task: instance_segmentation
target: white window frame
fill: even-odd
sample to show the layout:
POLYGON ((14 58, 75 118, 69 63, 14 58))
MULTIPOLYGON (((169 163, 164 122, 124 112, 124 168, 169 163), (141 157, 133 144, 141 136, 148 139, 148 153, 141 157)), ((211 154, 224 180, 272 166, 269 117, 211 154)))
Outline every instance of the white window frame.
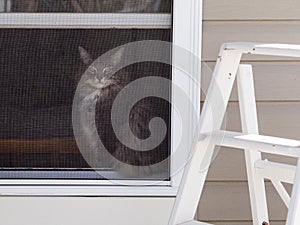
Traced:
MULTIPOLYGON (((114 28, 170 28, 172 23, 173 31, 173 44, 189 51, 201 60, 202 20, 202 0, 173 0, 173 15, 167 14, 110 14, 100 14, 62 13, 0 13, 0 28, 91 28, 95 29, 114 28)), ((174 171, 174 168, 179 168, 178 162, 177 158, 186 159, 189 152, 189 147, 192 142, 192 132, 195 128, 195 121, 189 121, 191 129, 188 133, 187 137, 184 141, 185 148, 180 150, 180 154, 176 153, 176 158, 171 157, 171 174, 176 174, 171 177, 171 181, 127 181, 87 180, 20 180, 16 179, 8 180, 0 180, 0 194, 8 196, 15 195, 32 195, 71 196, 175 196, 182 176, 182 171, 174 171)), ((192 111, 196 109, 200 116, 200 87, 196 84, 200 84, 201 62, 192 57, 190 58, 190 73, 195 76, 189 79, 182 71, 172 70, 172 77, 174 84, 180 86, 186 93, 189 97, 193 105, 187 105, 188 108, 183 116, 190 119, 192 111)), ((174 120, 175 110, 172 107, 171 116, 171 152, 174 152, 175 139, 180 133, 180 121, 174 120)), ((175 93, 172 92, 172 103, 176 105, 177 98, 175 93)), ((173 63, 175 61, 177 49, 173 48, 173 63)))

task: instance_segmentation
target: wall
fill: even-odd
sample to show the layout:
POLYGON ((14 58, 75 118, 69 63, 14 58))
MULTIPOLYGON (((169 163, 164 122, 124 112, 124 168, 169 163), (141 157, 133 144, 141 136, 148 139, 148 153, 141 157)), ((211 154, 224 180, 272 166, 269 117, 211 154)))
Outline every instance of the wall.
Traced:
MULTIPOLYGON (((204 0, 203 54, 204 66, 203 88, 207 87, 209 79, 208 67, 213 69, 219 46, 224 42, 235 41, 274 42, 300 44, 300 1, 290 0, 250 0, 204 0)), ((53 198, 1 197, 0 202, 0 225, 39 224, 44 225, 83 224, 118 224, 145 225, 149 224, 166 225, 173 202, 173 198, 151 199, 113 198, 87 198, 65 198, 59 197, 53 198), (112 211, 116 217, 110 217, 112 211), (116 205, 122 205, 122 207, 115 208, 116 205), (140 208, 147 209, 147 213, 140 208), (81 214, 85 210, 85 215, 81 214)), ((300 116, 300 79, 298 73, 300 69, 300 61, 292 59, 261 57, 244 57, 243 62, 252 64, 254 68, 260 127, 260 133, 298 139, 300 132, 300 116)), ((224 148, 213 162, 198 213, 198 218, 210 221, 218 225, 230 224, 235 225, 251 225, 251 218, 249 200, 245 172, 244 158, 242 151, 224 148)), ((268 198, 270 205, 270 215, 273 225, 282 225, 286 215, 286 210, 271 184, 267 181, 268 198)), ((240 129, 237 99, 234 90, 227 114, 227 129, 234 130, 240 129)), ((295 160, 286 158, 285 162, 295 163, 295 160)), ((279 160, 272 155, 271 159, 279 160)))
POLYGON ((0 225, 130 225, 166 225, 168 221, 170 212, 173 205, 173 198, 150 198, 140 197, 142 198, 116 197, 0 197, 0 225))
MULTIPOLYGON (((291 0, 262 0, 204 0, 203 39, 203 89, 207 88, 210 77, 209 68, 213 69, 220 45, 225 42, 240 41, 300 44, 300 2, 291 0)), ((300 60, 294 59, 277 57, 253 56, 243 57, 243 63, 252 63, 254 71, 260 128, 260 133, 289 138, 299 139, 300 129, 299 123, 300 119, 300 60)), ((251 225, 251 217, 243 152, 238 150, 223 148, 212 164, 205 190, 198 212, 198 219, 210 221, 216 224, 251 225)), ((266 182, 270 217, 273 225, 283 225, 287 210, 270 182, 266 182)), ((226 129, 240 131, 240 125, 237 98, 235 86, 229 105, 226 120, 226 129)), ((272 156, 264 156, 274 160, 288 162, 294 164, 296 160, 288 158, 282 159, 272 156)))

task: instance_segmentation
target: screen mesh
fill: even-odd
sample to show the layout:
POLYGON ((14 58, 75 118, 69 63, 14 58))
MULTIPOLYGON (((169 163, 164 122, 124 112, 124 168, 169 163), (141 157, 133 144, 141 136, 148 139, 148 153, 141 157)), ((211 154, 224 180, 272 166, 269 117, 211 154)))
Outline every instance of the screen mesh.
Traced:
POLYGON ((52 12, 79 13, 167 13, 171 12, 171 0, 0 0, 0 12, 27 12, 25 13, 43 12, 47 13, 52 12))
MULTIPOLYGON (((109 50, 126 43, 143 40, 156 40, 171 41, 171 31, 167 29, 62 29, 12 29, 1 29, 0 36, 0 76, 0 179, 28 179, 32 178, 41 179, 125 179, 153 179, 169 179, 169 166, 160 171, 160 175, 150 173, 132 177, 115 170, 109 159, 103 158, 97 168, 105 174, 95 173, 78 149, 73 133, 72 122, 72 107, 74 95, 79 79, 88 67, 85 56, 89 56, 95 59, 109 50)), ((167 158, 170 153, 170 104, 166 101, 152 97, 144 100, 151 111, 151 115, 146 121, 155 116, 163 118, 168 125, 168 129, 166 137, 156 150, 140 156, 148 159, 139 161, 135 166, 139 166, 143 162, 153 163, 153 159, 160 160, 167 158)), ((171 79, 171 67, 165 64, 153 62, 145 62, 127 66, 124 70, 133 80, 141 77, 158 76, 171 79)), ((72 1, 40 1, 37 9, 41 11, 63 11, 74 10, 70 5, 72 1), (58 5, 53 4, 49 2, 57 2, 58 5)), ((117 140, 111 133, 103 133, 97 130, 111 154, 115 157, 114 153, 117 140)), ((105 114, 100 109, 98 115, 96 107, 96 123, 101 124, 107 124, 107 126, 98 126, 98 129, 109 129, 110 123, 109 113, 105 114)), ((10 1, 12 11, 28 11, 28 4, 36 1, 10 1)), ((127 148, 122 157, 132 157, 133 151, 127 148)), ((95 3, 103 2, 127 2, 125 1, 85 1, 95 3)), ((171 54, 164 52, 158 52, 158 54, 171 54)), ((105 102, 97 107, 104 107, 105 102)), ((142 118, 147 115, 138 115, 142 118)), ((161 1, 148 1, 152 3, 161 1)), ((79 4, 83 1, 75 1, 79 4)))

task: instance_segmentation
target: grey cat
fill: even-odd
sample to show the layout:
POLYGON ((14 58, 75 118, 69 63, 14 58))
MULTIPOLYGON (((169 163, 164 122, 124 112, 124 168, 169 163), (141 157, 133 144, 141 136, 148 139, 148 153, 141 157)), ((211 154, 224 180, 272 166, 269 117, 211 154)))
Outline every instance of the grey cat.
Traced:
MULTIPOLYGON (((93 153, 100 152, 93 157, 97 165, 112 167, 124 176, 133 178, 144 178, 166 176, 162 174, 167 172, 167 163, 157 164, 156 163, 164 160, 168 155, 166 146, 162 151, 159 147, 153 151, 138 151, 130 149, 121 143, 115 135, 111 123, 111 108, 115 98, 123 88, 138 76, 133 72, 129 72, 124 69, 117 71, 114 70, 121 63, 124 56, 125 48, 121 48, 111 56, 110 64, 99 64, 98 69, 91 66, 87 70, 96 70, 91 75, 82 77, 78 89, 82 98, 81 105, 81 124, 84 135, 86 138, 87 146, 93 153), (102 157, 99 144, 95 141, 99 135, 101 141, 109 153, 116 159, 112 162, 108 162, 100 158, 102 157), (95 107, 95 120, 89 115, 90 107, 95 107), (96 128, 90 125, 96 122, 96 128)), ((154 117, 153 104, 153 99, 149 98, 142 100, 135 104, 130 113, 129 118, 129 125, 134 135, 140 139, 144 139, 150 136, 150 132, 148 126, 150 119, 154 117)), ((87 68, 94 60, 90 53, 80 46, 79 51, 82 62, 87 68)), ((122 132, 122 138, 129 138, 128 131, 124 130, 124 124, 117 124, 117 128, 122 132)), ((133 143, 137 146, 140 146, 140 143, 133 143)))

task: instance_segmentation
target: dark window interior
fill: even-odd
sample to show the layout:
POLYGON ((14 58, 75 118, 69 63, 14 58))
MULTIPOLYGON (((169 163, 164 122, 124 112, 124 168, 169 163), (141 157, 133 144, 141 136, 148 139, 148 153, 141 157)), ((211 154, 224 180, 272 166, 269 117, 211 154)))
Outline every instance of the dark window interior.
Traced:
MULTIPOLYGON (((112 48, 130 42, 141 40, 156 40, 171 41, 171 31, 166 29, 125 29, 103 29, 99 30, 89 29, 1 29, 0 36, 0 128, 0 178, 27 178, 56 179, 60 178, 69 179, 106 179, 102 176, 89 174, 85 171, 92 171, 90 167, 80 153, 74 138, 72 124, 72 106, 74 93, 77 85, 76 76, 84 73, 86 67, 82 62, 78 50, 79 46, 83 47, 96 58, 112 48)), ((138 77, 147 76, 162 76, 171 80, 171 69, 169 65, 152 62, 146 62, 124 68, 138 77)), ((170 151, 170 104, 157 99, 152 101, 157 115, 163 118, 168 125, 169 131, 167 137, 157 149, 167 158, 170 151)), ((104 162, 102 170, 112 170, 104 162)), ((38 8, 42 11, 48 9, 38 8)), ((52 2, 39 0, 41 2, 52 2)), ((167 175, 164 179, 168 179, 167 175)))
POLYGON ((169 13, 171 8, 171 0, 1 0, 6 12, 24 12, 28 13, 41 12, 47 13, 52 12, 79 13, 169 13))

